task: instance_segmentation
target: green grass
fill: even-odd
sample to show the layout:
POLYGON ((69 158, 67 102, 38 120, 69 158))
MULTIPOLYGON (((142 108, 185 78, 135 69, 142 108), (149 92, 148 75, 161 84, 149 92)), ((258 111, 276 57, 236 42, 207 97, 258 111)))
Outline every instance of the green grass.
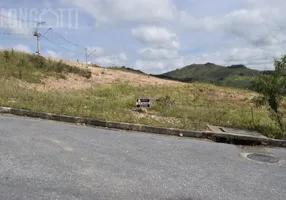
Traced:
MULTIPOLYGON (((229 101, 212 99, 212 95, 207 93, 216 86, 204 84, 191 84, 186 86, 174 87, 144 87, 139 88, 125 84, 117 84, 106 86, 101 86, 94 88, 79 91, 69 92, 40 92, 33 90, 23 88, 16 84, 6 80, 1 82, 0 95, 0 105, 32 110, 77 116, 89 117, 99 119, 150 125, 165 127, 170 127, 197 130, 204 130, 207 124, 218 125, 240 128, 259 131, 268 136, 278 138, 284 137, 279 130, 269 117, 266 109, 254 109, 254 119, 252 119, 251 108, 250 102, 240 101, 233 103, 229 101), (141 114, 135 111, 135 99, 139 97, 147 97, 151 98, 152 102, 151 107, 146 114, 141 114), (159 103, 155 101, 158 98, 165 99, 166 104, 159 103), (193 92, 198 89, 198 93, 193 92), (171 98, 168 102, 168 96, 171 98), (168 103, 173 101, 174 104, 168 103)), ((236 90, 236 94, 243 94, 247 96, 244 91, 236 90)), ((225 88, 219 88, 224 92, 225 88)))
POLYGON ((57 62, 45 59, 45 58, 40 56, 18 52, 14 52, 13 50, 9 51, 5 50, 6 51, 0 51, 0 74, 2 78, 9 78, 14 77, 30 83, 41 83, 41 79, 51 76, 61 78, 65 78, 66 73, 73 73, 87 78, 91 78, 91 72, 86 69, 82 69, 65 64, 61 62, 57 62))
MULTIPOLYGON (((67 115, 88 117, 106 120, 143 124, 164 127, 169 127, 196 130, 205 130, 207 124, 224 126, 258 131, 270 137, 277 138, 286 138, 269 117, 269 114, 266 108, 254 108, 251 100, 255 93, 245 90, 223 87, 219 87, 211 84, 195 83, 178 86, 160 86, 138 87, 118 82, 111 85, 103 85, 88 89, 73 91, 38 91, 28 88, 27 84, 19 84, 18 79, 30 83, 41 83, 43 79, 49 76, 54 76, 60 78, 65 78, 66 73, 73 73, 88 78, 92 75, 88 69, 81 69, 58 62, 49 61, 39 56, 10 51, 2 51, 0 54, 0 105, 5 106, 67 115), (149 97, 151 100, 151 107, 147 113, 138 113, 135 108, 135 100, 141 97, 149 97), (254 116, 252 119, 252 107, 254 116)), ((284 113, 286 110, 285 101, 282 107, 284 113)), ((237 75, 237 79, 245 79, 237 75)))

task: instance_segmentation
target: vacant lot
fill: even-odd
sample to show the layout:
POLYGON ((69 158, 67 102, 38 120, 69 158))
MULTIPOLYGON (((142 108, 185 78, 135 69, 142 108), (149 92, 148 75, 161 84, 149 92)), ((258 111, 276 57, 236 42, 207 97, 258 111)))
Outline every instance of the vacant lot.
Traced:
POLYGON ((145 75, 118 70, 95 67, 86 67, 84 64, 64 61, 48 60, 44 60, 50 64, 50 69, 40 68, 34 67, 33 63, 27 66, 22 66, 22 77, 18 77, 19 67, 8 69, 1 65, 0 94, 0 105, 56 113, 96 118, 108 120, 146 124, 150 125, 181 128, 199 130, 205 130, 207 124, 228 126, 233 127, 260 131, 266 135, 272 137, 281 138, 282 136, 276 126, 269 117, 266 108, 255 108, 251 101, 256 94, 248 91, 228 88, 219 87, 209 84, 187 84, 159 79, 145 75), (140 113, 135 110, 135 99, 141 97, 148 97, 152 99, 151 106, 147 113, 140 113), (57 71, 55 66, 60 65, 65 66, 63 71, 57 71), (28 81, 33 79, 33 74, 36 74, 36 81, 28 81), (85 75, 90 73, 90 77, 85 75))

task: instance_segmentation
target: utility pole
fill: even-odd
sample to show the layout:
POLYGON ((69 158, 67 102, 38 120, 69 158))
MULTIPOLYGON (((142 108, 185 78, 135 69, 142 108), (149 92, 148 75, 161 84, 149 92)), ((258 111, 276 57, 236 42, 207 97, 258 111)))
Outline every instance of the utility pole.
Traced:
POLYGON ((38 29, 40 25, 44 25, 46 23, 44 22, 37 22, 36 27, 36 31, 35 29, 34 36, 38 37, 37 38, 37 52, 36 52, 39 56, 40 54, 40 39, 41 35, 38 30, 38 29))
POLYGON ((87 56, 88 58, 87 53, 87 48, 85 46, 85 53, 86 65, 87 67, 87 56))
POLYGON ((85 56, 86 62, 86 66, 88 66, 88 58, 92 53, 96 51, 96 49, 94 50, 90 53, 89 54, 88 56, 88 50, 86 46, 85 48, 85 56))

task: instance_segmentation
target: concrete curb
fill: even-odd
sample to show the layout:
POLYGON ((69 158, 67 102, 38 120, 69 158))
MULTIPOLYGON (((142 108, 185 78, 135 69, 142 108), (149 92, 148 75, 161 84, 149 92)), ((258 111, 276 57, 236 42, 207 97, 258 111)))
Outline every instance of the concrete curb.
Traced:
POLYGON ((28 117, 59 121, 64 122, 74 123, 78 123, 92 126, 119 129, 133 131, 153 133, 159 134, 170 135, 182 136, 187 137, 200 138, 211 139, 215 141, 225 141, 229 143, 237 143, 261 145, 279 147, 286 147, 286 140, 279 140, 256 136, 250 136, 231 133, 222 133, 203 131, 195 131, 179 129, 158 127, 149 126, 145 125, 115 122, 99 120, 81 117, 75 117, 71 116, 40 112, 28 110, 10 108, 8 107, 0 107, 0 114, 9 114, 28 117))

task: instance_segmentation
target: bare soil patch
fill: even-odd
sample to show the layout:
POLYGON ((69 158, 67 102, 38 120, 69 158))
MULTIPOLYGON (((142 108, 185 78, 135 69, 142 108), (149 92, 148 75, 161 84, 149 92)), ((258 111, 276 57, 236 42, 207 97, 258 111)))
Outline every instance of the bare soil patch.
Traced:
MULTIPOLYGON (((89 79, 72 74, 68 74, 65 79, 58 79, 54 77, 50 77, 43 80, 43 84, 30 84, 29 87, 38 90, 42 91, 59 90, 75 90, 86 89, 97 85, 101 85, 112 84, 117 82, 131 84, 135 86, 145 86, 150 85, 155 86, 182 85, 186 83, 183 83, 169 80, 165 80, 143 74, 139 74, 131 72, 127 72, 119 70, 105 68, 86 66, 86 64, 66 60, 62 60, 62 62, 67 64, 81 68, 88 68, 92 73, 92 77, 89 79)), ((60 61, 55 59, 51 59, 55 61, 60 61)))

